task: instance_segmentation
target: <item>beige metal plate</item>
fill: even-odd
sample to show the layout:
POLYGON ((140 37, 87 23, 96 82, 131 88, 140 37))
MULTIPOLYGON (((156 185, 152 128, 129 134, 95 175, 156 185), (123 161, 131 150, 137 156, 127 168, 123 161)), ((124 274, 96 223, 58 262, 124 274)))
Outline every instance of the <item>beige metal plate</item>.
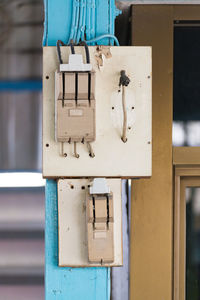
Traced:
MULTIPOLYGON (((59 266, 82 267, 91 266, 101 266, 100 264, 93 264, 89 263, 88 259, 87 236, 86 211, 86 193, 88 193, 88 186, 92 182, 88 179, 60 179, 58 182, 58 211, 59 233, 59 266)), ((114 263, 106 263, 102 266, 121 266, 123 262, 122 237, 122 215, 121 192, 121 179, 107 179, 107 182, 113 194, 114 227, 114 263)))
MULTIPOLYGON (((152 168, 152 117, 151 58, 151 47, 110 47, 111 57, 109 58, 103 57, 103 66, 99 68, 96 57, 98 56, 97 46, 90 47, 91 62, 96 73, 95 95, 96 101, 96 141, 92 145, 95 155, 94 159, 90 157, 86 145, 79 143, 77 145, 77 151, 80 156, 78 159, 73 156, 73 144, 64 143, 64 153, 67 153, 67 157, 61 157, 61 145, 55 141, 55 72, 59 66, 56 50, 56 47, 44 47, 43 63, 43 177, 96 177, 100 176, 105 177, 140 177, 151 176, 152 168), (120 72, 123 68, 131 79, 130 85, 126 89, 126 95, 128 122, 128 139, 127 143, 122 143, 121 138, 123 123, 122 94, 118 90, 120 72)), ((62 58, 66 64, 70 51, 68 47, 62 47, 62 58)), ((85 59, 84 47, 75 47, 76 53, 82 53, 85 59)))

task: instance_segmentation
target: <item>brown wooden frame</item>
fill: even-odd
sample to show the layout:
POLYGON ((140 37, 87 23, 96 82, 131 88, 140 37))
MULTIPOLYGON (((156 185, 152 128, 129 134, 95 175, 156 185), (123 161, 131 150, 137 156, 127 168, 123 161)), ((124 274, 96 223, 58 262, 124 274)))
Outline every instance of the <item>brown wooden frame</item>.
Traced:
POLYGON ((186 213, 185 198, 185 191, 186 187, 200 187, 200 147, 175 147, 173 150, 174 178, 174 300, 185 300, 185 254, 186 250, 185 243, 186 213))
MULTIPOLYGON (((152 46, 153 70, 153 107, 152 111, 153 123, 153 146, 152 165, 153 171, 151 179, 142 179, 137 181, 133 181, 132 196, 131 242, 130 269, 130 299, 138 300, 142 299, 155 300, 166 299, 182 300, 184 299, 174 298, 176 295, 174 291, 177 287, 176 276, 174 274, 174 251, 173 244, 174 239, 173 217, 174 213, 173 190, 172 135, 172 130, 173 114, 172 110, 173 104, 172 98, 173 92, 173 32, 175 20, 200 20, 200 5, 142 5, 133 5, 132 12, 132 45, 137 46, 152 46)), ((196 163, 200 164, 200 156, 197 149, 193 149, 191 154, 190 150, 185 149, 184 153, 189 153, 189 162, 191 167, 186 163, 188 173, 192 176, 195 169, 194 167, 196 163)), ((183 154, 182 167, 179 164, 179 170, 185 167, 185 159, 183 154)), ((174 150, 174 156, 180 159, 178 150, 174 150)))

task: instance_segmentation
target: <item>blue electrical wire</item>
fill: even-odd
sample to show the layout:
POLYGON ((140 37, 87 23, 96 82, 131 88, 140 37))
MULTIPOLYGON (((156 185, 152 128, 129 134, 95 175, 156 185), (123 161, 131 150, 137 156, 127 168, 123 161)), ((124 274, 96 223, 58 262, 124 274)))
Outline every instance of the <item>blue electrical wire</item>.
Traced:
MULTIPOLYGON (((91 35, 91 31, 95 30, 95 17, 94 19, 95 13, 94 15, 95 9, 95 0, 92 0, 92 5, 89 4, 91 4, 90 0, 74 0, 73 5, 72 22, 70 35, 68 43, 69 44, 71 40, 76 41, 74 42, 79 43, 80 39, 88 44, 90 44, 94 45, 98 41, 106 38, 113 39, 116 45, 120 46, 118 39, 113 35, 111 34, 106 34, 90 39, 91 35), (86 35, 89 40, 85 40, 85 28, 86 30, 86 35), (85 4, 87 3, 88 5, 85 4)), ((92 32, 93 37, 94 36, 95 32, 92 32)))
POLYGON ((84 36, 86 23, 86 0, 83 0, 83 21, 81 31, 81 39, 84 40, 84 36))
POLYGON ((90 40, 85 40, 86 43, 89 44, 87 43, 92 43, 96 42, 105 38, 109 38, 113 39, 117 46, 120 46, 118 39, 113 35, 109 34, 105 34, 103 35, 102 35, 90 40))
POLYGON ((79 22, 79 19, 80 15, 79 17, 80 5, 80 1, 78 0, 76 0, 76 4, 77 8, 76 13, 76 21, 74 33, 73 40, 76 44, 77 40, 76 42, 77 35, 78 26, 79 22))
POLYGON ((71 30, 68 42, 68 45, 72 39, 73 41, 74 31, 75 26, 76 18, 75 20, 76 14, 76 10, 77 6, 76 1, 77 0, 73 1, 73 6, 72 19, 71 30))
POLYGON ((80 0, 80 12, 79 21, 77 34, 75 38, 76 43, 80 43, 79 42, 81 36, 81 32, 83 21, 83 0, 80 0))
POLYGON ((90 21, 91 15, 91 7, 90 0, 87 0, 86 9, 86 36, 89 40, 91 37, 91 28, 90 23, 91 19, 90 21))
MULTIPOLYGON (((93 0, 91 7, 91 30, 90 29, 91 33, 91 39, 95 38, 95 19, 96 21, 95 16, 95 12, 96 2, 97 1, 93 0)), ((91 44, 94 45, 95 45, 95 43, 91 44)))

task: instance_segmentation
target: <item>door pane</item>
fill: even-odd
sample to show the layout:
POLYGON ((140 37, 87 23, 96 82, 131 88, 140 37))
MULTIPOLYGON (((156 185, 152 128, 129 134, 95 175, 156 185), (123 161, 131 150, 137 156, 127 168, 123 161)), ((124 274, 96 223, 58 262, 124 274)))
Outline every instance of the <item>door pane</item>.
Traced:
POLYGON ((192 187, 186 189, 186 300, 200 300, 200 188, 192 187))
POLYGON ((199 106, 200 82, 200 21, 175 21, 174 28, 174 68, 173 99, 173 146, 200 146, 200 110, 196 108, 199 106))

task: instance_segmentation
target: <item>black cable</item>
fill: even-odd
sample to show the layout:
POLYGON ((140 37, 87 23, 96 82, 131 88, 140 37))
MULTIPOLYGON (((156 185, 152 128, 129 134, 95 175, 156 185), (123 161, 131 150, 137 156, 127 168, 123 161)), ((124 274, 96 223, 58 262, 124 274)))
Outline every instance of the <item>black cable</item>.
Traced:
POLYGON ((126 86, 127 87, 129 85, 130 81, 129 77, 126 75, 125 70, 122 70, 120 73, 120 75, 119 88, 122 84, 122 86, 126 86))
POLYGON ((60 40, 58 40, 56 45, 57 47, 57 51, 58 57, 60 64, 63 64, 63 60, 62 59, 60 45, 65 46, 65 44, 60 40))
POLYGON ((89 103, 90 105, 91 97, 91 72, 89 72, 88 75, 88 97, 89 103))
POLYGON ((69 45, 71 48, 71 53, 74 54, 75 54, 75 50, 73 40, 71 40, 69 44, 69 45))
MULTIPOLYGON (((89 48, 86 42, 84 41, 82 41, 78 44, 83 45, 84 45, 85 48, 86 58, 87 63, 90 64, 90 59, 89 48)), ((88 72, 88 98, 90 104, 91 98, 91 72, 88 72)))
POLYGON ((77 106, 78 96, 78 72, 76 72, 75 75, 75 100, 77 106))
MULTIPOLYGON (((57 52, 60 64, 63 64, 63 60, 62 59, 60 46, 63 45, 61 46, 66 46, 63 41, 59 40, 58 39, 56 46, 57 44, 57 52)), ((71 49, 71 53, 74 54, 75 54, 74 44, 72 40, 71 40, 69 44, 69 45, 71 49)))
MULTIPOLYGON (((63 41, 59 40, 58 40, 56 45, 57 47, 57 52, 60 64, 63 64, 63 62, 61 54, 61 50, 60 46, 63 45, 61 46, 66 46, 63 41)), ((65 74, 66 73, 62 72, 62 87, 63 93, 62 102, 62 106, 64 107, 65 91, 65 74)), ((74 44, 72 40, 71 40, 69 44, 69 45, 71 49, 71 53, 74 54, 75 54, 74 44)))
POLYGON ((89 48, 86 42, 85 41, 81 41, 80 44, 80 45, 84 45, 86 54, 86 60, 89 65, 90 63, 90 59, 89 48))
MULTIPOLYGON (((57 52, 60 64, 63 64, 63 60, 62 59, 60 45, 65 46, 65 44, 60 40, 58 40, 56 45, 57 47, 57 52)), ((62 90, 63 94, 62 99, 62 107, 64 107, 64 103, 65 89, 65 76, 63 72, 62 74, 62 90)))

